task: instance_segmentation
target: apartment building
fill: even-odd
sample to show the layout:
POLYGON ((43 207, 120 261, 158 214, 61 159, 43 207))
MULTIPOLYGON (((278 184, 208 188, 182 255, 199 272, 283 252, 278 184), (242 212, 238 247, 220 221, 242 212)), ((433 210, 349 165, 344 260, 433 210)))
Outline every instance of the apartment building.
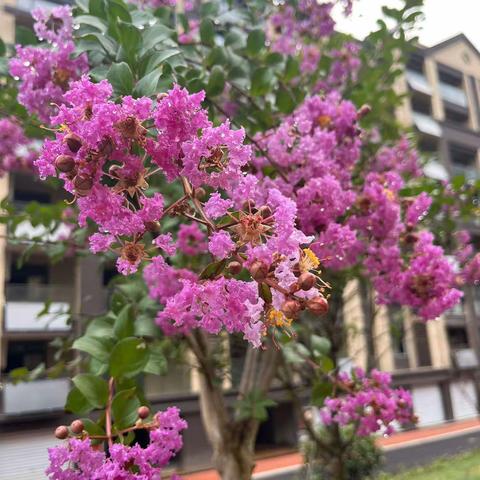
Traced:
MULTIPOLYGON (((479 334, 480 322, 480 287, 466 288, 462 304, 435 321, 424 323, 416 319, 408 311, 392 308, 381 308, 374 322, 372 334, 377 367, 392 372, 395 382, 411 389, 416 411, 423 425, 478 415, 478 389, 480 350, 479 334)), ((405 102, 397 112, 399 122, 416 132, 420 150, 428 160, 424 169, 425 175, 440 180, 446 180, 462 174, 469 180, 480 179, 480 53, 465 35, 459 35, 429 48, 419 46, 410 56, 405 72, 397 86, 399 92, 406 94, 405 102)), ((366 320, 358 285, 352 283, 346 295, 345 319, 349 329, 349 344, 348 353, 355 363, 362 365, 367 364, 367 341, 364 335, 366 320)), ((461 228, 468 228, 478 246, 480 237, 480 219, 476 218, 461 228)))

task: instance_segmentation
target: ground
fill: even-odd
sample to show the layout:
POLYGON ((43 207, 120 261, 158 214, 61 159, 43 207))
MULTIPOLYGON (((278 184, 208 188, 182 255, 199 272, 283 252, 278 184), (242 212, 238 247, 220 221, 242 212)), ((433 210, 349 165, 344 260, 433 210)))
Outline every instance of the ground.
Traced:
POLYGON ((447 457, 437 461, 426 467, 420 468, 396 475, 381 475, 379 480, 480 480, 480 450, 471 452, 453 457, 447 457))

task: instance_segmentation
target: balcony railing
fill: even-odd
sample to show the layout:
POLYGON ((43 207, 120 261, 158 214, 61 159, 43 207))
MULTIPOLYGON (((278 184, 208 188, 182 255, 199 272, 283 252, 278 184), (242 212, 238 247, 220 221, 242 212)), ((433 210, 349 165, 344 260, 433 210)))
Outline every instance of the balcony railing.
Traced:
POLYGON ((6 332, 58 331, 66 331, 70 330, 70 326, 67 322, 69 316, 67 312, 72 301, 73 289, 60 285, 20 284, 8 284, 6 287, 6 298, 4 322, 4 328, 6 332), (46 301, 50 302, 47 313, 39 317, 39 314, 44 310, 46 301))
POLYGON ((431 96, 432 90, 427 79, 424 75, 418 72, 411 70, 406 70, 406 78, 409 85, 412 89, 426 94, 431 96))
POLYGON ((437 122, 431 117, 427 115, 417 112, 413 112, 413 120, 416 126, 420 132, 436 137, 441 137, 442 133, 442 129, 438 122, 437 122))
POLYGON ((44 241, 53 242, 59 241, 69 237, 71 229, 65 224, 61 224, 52 232, 44 226, 42 225, 33 226, 27 219, 18 224, 15 230, 15 238, 31 240, 35 239, 44 241))
POLYGON ((443 100, 464 108, 468 108, 468 102, 467 97, 463 89, 444 83, 440 83, 439 86, 441 96, 443 100))
POLYGON ((62 410, 70 387, 68 378, 60 378, 58 379, 44 379, 28 382, 15 384, 11 383, 6 379, 1 384, 0 394, 2 409, 0 413, 6 415, 17 415, 62 410))

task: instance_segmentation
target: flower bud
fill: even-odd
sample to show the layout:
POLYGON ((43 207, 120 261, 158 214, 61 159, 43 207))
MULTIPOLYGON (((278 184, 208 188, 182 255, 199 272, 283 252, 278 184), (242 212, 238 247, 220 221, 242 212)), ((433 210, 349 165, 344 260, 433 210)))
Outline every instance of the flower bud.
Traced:
POLYGON ((305 291, 310 290, 316 283, 316 278, 314 274, 307 272, 303 272, 299 277, 297 281, 300 288, 301 289, 305 291))
POLYGON ((73 186, 74 184, 76 194, 79 196, 86 196, 91 190, 93 186, 93 180, 89 177, 88 176, 79 174, 80 175, 76 175, 73 181, 73 186))
POLYGON ((68 134, 64 137, 64 140, 71 152, 75 153, 78 152, 82 145, 82 142, 79 136, 75 134, 72 133, 68 134))
POLYGON ((159 233, 160 231, 160 226, 158 222, 150 221, 148 222, 144 222, 145 227, 148 232, 155 233, 159 233))
POLYGON ((240 273, 241 272, 243 268, 241 263, 237 261, 232 261, 227 265, 227 269, 232 275, 236 275, 240 273))
POLYGON ((370 113, 372 109, 370 105, 367 104, 363 104, 357 112, 357 119, 359 119, 359 120, 363 118, 370 113))
POLYGON ((78 435, 82 433, 84 429, 84 425, 82 421, 77 419, 78 420, 75 420, 71 423, 70 428, 73 433, 78 435))
POLYGON ((55 160, 55 166, 60 172, 67 173, 74 171, 75 167, 75 161, 73 157, 68 155, 59 155, 55 160))
POLYGON ((55 430, 55 437, 58 439, 63 440, 67 438, 69 434, 68 429, 67 427, 62 425, 63 426, 58 426, 55 430))
POLYGON ((268 273, 269 269, 269 268, 263 261, 257 260, 253 262, 253 263, 249 269, 253 279, 257 280, 261 280, 265 279, 268 273))
POLYGON ((301 310, 301 306, 299 302, 296 300, 291 299, 284 302, 281 308, 281 310, 285 315, 288 318, 295 318, 301 310))
POLYGON ((146 406, 142 406, 137 409, 138 416, 139 418, 143 419, 147 418, 150 414, 150 409, 146 406))
POLYGON ((194 189, 194 194, 195 198, 200 199, 204 198, 206 194, 205 190, 201 187, 194 189))
POLYGON ((328 311, 328 303, 326 299, 321 295, 318 296, 313 298, 307 301, 306 305, 309 310, 313 313, 318 315, 322 315, 327 313, 328 311))

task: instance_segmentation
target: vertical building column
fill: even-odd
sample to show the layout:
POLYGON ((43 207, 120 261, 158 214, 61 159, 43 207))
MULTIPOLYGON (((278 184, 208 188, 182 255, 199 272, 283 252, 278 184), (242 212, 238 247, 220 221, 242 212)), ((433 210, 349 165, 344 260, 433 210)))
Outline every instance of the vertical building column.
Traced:
POLYGON ((383 306, 378 309, 375 321, 374 328, 374 334, 376 357, 378 364, 378 368, 381 370, 391 372, 395 369, 395 361, 392 343, 392 339, 390 325, 390 319, 388 315, 387 307, 383 306))
POLYGON ((439 86, 439 80, 437 67, 435 61, 429 58, 425 58, 425 74, 432 89, 432 115, 435 120, 439 121, 443 121, 445 117, 443 102, 440 91, 439 86))
POLYGON ((448 337, 446 329, 446 320, 442 317, 436 320, 427 322, 426 326, 431 359, 432 367, 437 368, 447 368, 451 366, 451 359, 450 346, 448 341, 448 337))
POLYGON ((352 280, 347 285, 344 292, 343 297, 344 304, 343 311, 346 335, 346 343, 347 355, 352 361, 354 365, 365 368, 367 363, 367 344, 365 334, 365 329, 361 297, 359 293, 358 284, 358 280, 352 280))
MULTIPOLYGON (((5 224, 1 224, 0 227, 0 369, 4 368, 6 364, 6 341, 3 336, 4 332, 4 326, 5 296, 5 282, 7 274, 8 265, 7 250, 7 245, 8 243, 6 237, 7 233, 7 228, 5 224)), ((9 188, 9 176, 5 174, 4 178, 0 178, 0 199, 3 200, 8 196, 9 188)))
POLYGON ((405 336, 404 334, 405 345, 405 349, 408 357, 409 367, 411 369, 417 368, 419 364, 415 339, 414 323, 415 321, 413 316, 408 308, 405 307, 402 309, 404 321, 405 336))

